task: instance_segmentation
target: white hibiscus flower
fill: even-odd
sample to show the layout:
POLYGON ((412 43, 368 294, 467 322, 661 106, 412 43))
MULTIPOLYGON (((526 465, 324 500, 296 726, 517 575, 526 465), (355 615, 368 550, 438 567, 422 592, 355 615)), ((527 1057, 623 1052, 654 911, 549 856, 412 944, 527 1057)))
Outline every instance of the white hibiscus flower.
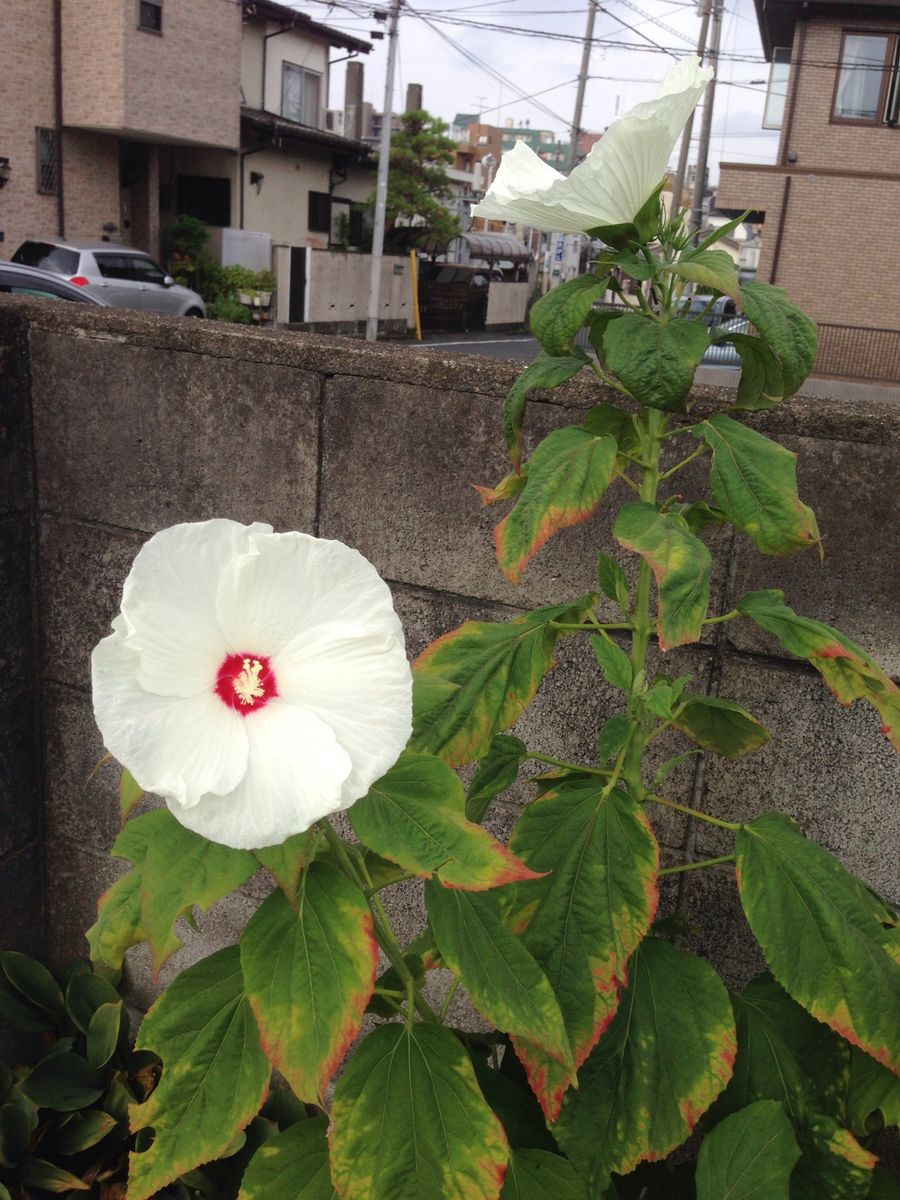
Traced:
POLYGON ((281 842, 328 814, 351 806, 396 761, 411 733, 411 674, 389 589, 366 558, 341 543, 298 533, 275 534, 269 525, 213 520, 174 526, 153 536, 139 552, 124 586, 121 612, 113 622, 113 634, 99 643, 92 655, 94 713, 106 746, 144 790, 161 795, 182 825, 210 839, 235 848, 257 848, 281 842))
POLYGON ((684 125, 700 99, 712 75, 712 68, 701 68, 698 57, 692 55, 671 67, 654 100, 640 104, 612 124, 583 161, 566 177, 541 160, 525 143, 519 142, 503 156, 496 177, 484 199, 471 210, 474 216, 521 222, 535 228, 558 232, 585 232, 599 227, 631 223, 664 177, 672 150, 684 125))

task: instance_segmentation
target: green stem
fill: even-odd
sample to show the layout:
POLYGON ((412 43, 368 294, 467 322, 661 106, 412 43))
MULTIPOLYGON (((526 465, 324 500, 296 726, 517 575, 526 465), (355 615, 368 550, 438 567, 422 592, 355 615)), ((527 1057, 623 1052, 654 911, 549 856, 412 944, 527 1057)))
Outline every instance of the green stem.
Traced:
POLYGON ((530 752, 525 756, 529 759, 568 770, 601 776, 607 778, 613 773, 609 770, 590 767, 570 762, 535 752, 530 752))
POLYGON ((384 888, 405 882, 414 877, 411 873, 404 873, 396 878, 377 886, 375 885, 368 886, 363 890, 367 900, 374 896, 384 888))
POLYGON ((445 997, 440 1009, 438 1016, 438 1020, 443 1024, 446 1018, 452 1000, 460 984, 460 979, 454 979, 445 997))
MULTIPOLYGON (((645 464, 639 494, 642 501, 655 505, 660 481, 659 458, 667 421, 667 415, 655 409, 650 409, 636 422, 641 436, 641 456, 645 464)), ((631 661, 633 679, 637 679, 645 670, 647 653, 651 632, 650 595, 652 572, 647 562, 641 557, 632 615, 632 638, 631 661)), ((646 740, 634 728, 623 764, 623 774, 631 794, 636 798, 640 798, 644 789, 641 762, 646 740)), ((629 715, 637 720, 636 699, 633 693, 629 701, 629 715)))
POLYGON ((693 460, 709 451, 708 445, 702 445, 671 468, 662 473, 659 481, 663 481, 681 470, 693 460))
POLYGON ((373 928, 377 942, 387 958, 405 984, 407 995, 412 995, 415 1009, 428 1021, 436 1022, 437 1018, 433 1010, 419 993, 412 975, 403 957, 403 952, 394 935, 389 919, 377 894, 367 894, 371 886, 371 880, 362 865, 354 863, 345 842, 327 821, 321 822, 320 827, 337 861, 344 873, 361 891, 366 899, 373 918, 373 928))
POLYGON ((735 855, 725 855, 717 857, 682 864, 674 867, 662 869, 658 873, 660 877, 708 867, 721 864, 730 863, 735 861, 735 855))
POLYGON ((614 623, 602 623, 598 622, 590 624, 576 623, 569 623, 552 621, 547 623, 551 628, 575 632, 601 633, 610 630, 630 630, 634 627, 630 622, 614 623))
POLYGON ((632 399, 630 392, 605 372, 595 360, 591 358, 590 367, 604 385, 625 395, 632 399))
POLYGON ((648 801, 660 804, 719 827, 735 831, 741 828, 741 824, 726 821, 674 801, 669 800, 654 794, 647 794, 644 798, 648 801))
POLYGON ((723 615, 716 617, 704 619, 700 624, 707 625, 713 625, 731 621, 739 618, 744 615, 738 609, 734 609, 723 615))
POLYGON ((636 492, 639 493, 640 489, 639 485, 617 464, 614 469, 615 476, 624 482, 636 492))

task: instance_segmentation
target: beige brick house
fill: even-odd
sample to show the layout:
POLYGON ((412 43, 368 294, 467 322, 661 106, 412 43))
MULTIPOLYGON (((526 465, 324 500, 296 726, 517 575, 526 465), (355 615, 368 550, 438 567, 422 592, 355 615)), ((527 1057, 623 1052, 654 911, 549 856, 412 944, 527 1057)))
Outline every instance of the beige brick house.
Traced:
POLYGON ((880 0, 850 5, 831 0, 755 0, 765 54, 774 67, 767 116, 769 126, 782 129, 776 165, 722 163, 717 204, 724 211, 754 210, 764 217, 764 234, 757 278, 784 286, 794 300, 819 322, 821 350, 817 370, 851 377, 900 379, 900 230, 900 5, 880 0))
POLYGON ((331 133, 325 127, 331 53, 334 46, 351 57, 369 51, 371 45, 267 0, 11 0, 0 11, 3 68, 0 72, 0 168, 7 159, 8 181, 0 189, 0 257, 9 257, 25 237, 111 238, 159 255, 161 228, 178 212, 197 216, 214 228, 261 231, 288 249, 330 245, 336 215, 371 190, 371 169, 355 170, 371 158, 365 143, 331 133))

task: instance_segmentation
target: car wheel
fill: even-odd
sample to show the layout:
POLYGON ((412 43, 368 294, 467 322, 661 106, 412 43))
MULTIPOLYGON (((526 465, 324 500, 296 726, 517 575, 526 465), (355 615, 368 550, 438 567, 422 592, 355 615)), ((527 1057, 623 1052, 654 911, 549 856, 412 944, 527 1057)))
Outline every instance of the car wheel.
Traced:
POLYGON ((197 308, 191 308, 183 314, 187 317, 202 318, 204 314, 203 314, 201 310, 197 308))

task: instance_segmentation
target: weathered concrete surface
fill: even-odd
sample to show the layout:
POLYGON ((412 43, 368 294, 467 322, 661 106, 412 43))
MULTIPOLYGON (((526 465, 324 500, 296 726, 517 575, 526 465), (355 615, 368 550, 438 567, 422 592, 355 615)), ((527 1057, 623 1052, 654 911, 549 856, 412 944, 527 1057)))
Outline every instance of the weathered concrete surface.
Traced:
MULTIPOLYGON (((343 538, 363 550, 393 585, 411 655, 466 619, 503 620, 534 604, 564 600, 593 587, 596 549, 610 550, 609 522, 623 495, 612 493, 598 517, 557 537, 535 559, 518 589, 505 582, 494 561, 491 532, 503 509, 482 511, 470 483, 495 483, 506 470, 500 419, 502 399, 520 367, 515 364, 305 335, 282 334, 105 310, 0 301, 0 350, 6 406, 0 461, 9 468, 0 498, 0 550, 16 580, 0 603, 1 656, 22 700, 2 712, 19 720, 6 767, 23 802, 9 805, 8 841, 0 844, 0 886, 9 897, 6 940, 16 939, 27 864, 46 847, 47 950, 57 963, 84 951, 83 932, 93 919, 97 897, 124 868, 105 853, 118 827, 115 774, 105 768, 84 793, 83 782, 102 751, 90 714, 88 663, 91 647, 107 632, 132 555, 148 533, 171 522, 223 515, 343 538), (42 712, 43 809, 37 803, 37 772, 24 727, 37 737, 37 702, 42 712), (40 546, 36 572, 19 571, 20 548, 40 546), (34 639, 33 612, 40 612, 40 639, 34 639), (29 484, 32 460, 37 464, 36 492, 29 484)), ((703 644, 660 658, 669 673, 692 672, 694 688, 745 701, 778 739, 738 765, 712 760, 700 776, 692 759, 666 781, 668 797, 732 817, 781 806, 874 886, 896 896, 896 870, 885 854, 895 839, 896 766, 867 707, 840 710, 813 673, 741 623, 712 627, 703 644)), ((797 609, 838 625, 871 652, 897 664, 895 597, 899 409, 889 406, 797 397, 778 410, 749 417, 749 423, 800 451, 800 491, 818 513, 829 560, 823 570, 812 555, 763 560, 744 539, 713 530, 715 606, 725 612, 746 589, 781 586, 797 609)), ((598 676, 588 646, 569 640, 517 731, 535 750, 577 760, 593 756, 599 724, 615 710, 615 697, 598 676)), ((665 904, 678 902, 697 926, 696 941, 736 983, 759 966, 736 901, 733 873, 725 869, 666 880, 665 904)), ((236 937, 248 913, 269 887, 262 874, 202 919, 167 972, 236 937)), ((532 440, 608 396, 584 378, 529 403, 527 437, 532 440)), ((679 861, 687 838, 699 854, 720 852, 725 843, 658 805, 651 813, 669 866, 679 861)), ((489 824, 505 835, 531 790, 523 781, 498 801, 489 824)), ((145 1002, 155 991, 145 956, 129 956, 134 995, 145 1002)), ((414 886, 397 897, 394 908, 403 932, 412 932, 420 915, 414 886)), ((697 389, 697 414, 727 407, 730 393, 709 387, 697 389)), ((704 467, 697 462, 679 480, 679 490, 695 495, 704 485, 704 467)), ((658 760, 687 746, 673 733, 653 748, 658 760)))

